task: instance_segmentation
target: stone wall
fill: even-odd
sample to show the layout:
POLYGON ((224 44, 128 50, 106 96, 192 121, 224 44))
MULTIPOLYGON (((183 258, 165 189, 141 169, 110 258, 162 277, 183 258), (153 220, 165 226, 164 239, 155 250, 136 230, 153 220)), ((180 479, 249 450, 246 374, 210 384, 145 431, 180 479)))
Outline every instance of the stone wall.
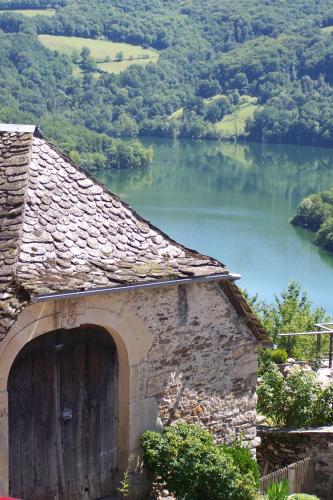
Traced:
POLYGON ((215 283, 189 285, 157 289, 153 291, 131 294, 127 306, 144 321, 154 336, 153 345, 145 361, 141 366, 141 380, 140 389, 143 397, 156 398, 160 412, 160 420, 163 425, 179 420, 190 422, 201 423, 215 433, 218 440, 230 440, 241 433, 254 449, 257 444, 255 423, 257 351, 258 342, 234 309, 225 295, 222 287, 215 283))
POLYGON ((281 429, 268 429, 260 428, 257 433, 261 439, 261 443, 257 450, 257 458, 263 474, 271 472, 308 457, 313 457, 314 467, 315 493, 322 499, 333 499, 333 427, 324 427, 322 428, 303 430, 281 429))

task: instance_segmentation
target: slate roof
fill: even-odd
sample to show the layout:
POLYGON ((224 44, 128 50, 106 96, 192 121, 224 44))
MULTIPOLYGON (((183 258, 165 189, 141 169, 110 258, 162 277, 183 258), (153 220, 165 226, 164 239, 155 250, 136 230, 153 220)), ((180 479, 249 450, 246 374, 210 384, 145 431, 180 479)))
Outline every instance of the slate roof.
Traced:
POLYGON ((204 256, 177 243, 134 212, 131 208, 63 154, 32 128, 20 129, 1 125, 0 130, 0 339, 13 322, 21 307, 34 295, 45 293, 90 289, 140 283, 155 280, 219 274, 229 274, 223 264, 212 258, 204 256))

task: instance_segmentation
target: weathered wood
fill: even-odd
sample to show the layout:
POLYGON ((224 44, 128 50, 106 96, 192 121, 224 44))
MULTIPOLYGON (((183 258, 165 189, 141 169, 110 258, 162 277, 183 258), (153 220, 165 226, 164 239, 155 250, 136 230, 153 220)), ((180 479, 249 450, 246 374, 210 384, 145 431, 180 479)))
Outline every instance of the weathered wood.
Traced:
MULTIPOLYGON (((59 346, 63 345, 62 351, 64 352, 58 351, 57 355, 59 358, 59 365, 60 383, 61 391, 59 395, 60 401, 61 414, 59 418, 59 423, 62 430, 62 449, 64 476, 66 497, 70 500, 73 496, 76 490, 76 478, 74 464, 73 433, 73 428, 75 416, 73 412, 73 347, 72 343, 65 344, 65 333, 63 334, 59 334, 57 338, 57 345, 59 346), (64 421, 63 412, 69 409, 72 411, 72 418, 64 421)), ((74 383, 76 382, 76 378, 74 378, 74 383)))
POLYGON ((48 342, 48 346, 43 350, 45 362, 44 389, 45 399, 45 428, 46 444, 45 459, 47 463, 48 475, 48 482, 50 494, 50 499, 55 499, 58 492, 58 459, 56 434, 57 422, 54 398, 47 397, 52 394, 54 389, 54 368, 56 361, 56 353, 53 347, 53 343, 56 342, 56 336, 51 337, 51 333, 49 338, 45 338, 45 342, 48 342))
POLYGON ((116 347, 110 336, 101 328, 86 326, 79 329, 52 332, 30 342, 22 351, 13 365, 9 380, 10 475, 10 494, 28 500, 71 500, 94 499, 109 496, 114 492, 114 473, 116 465, 117 424, 118 412, 117 402, 118 372, 116 347))

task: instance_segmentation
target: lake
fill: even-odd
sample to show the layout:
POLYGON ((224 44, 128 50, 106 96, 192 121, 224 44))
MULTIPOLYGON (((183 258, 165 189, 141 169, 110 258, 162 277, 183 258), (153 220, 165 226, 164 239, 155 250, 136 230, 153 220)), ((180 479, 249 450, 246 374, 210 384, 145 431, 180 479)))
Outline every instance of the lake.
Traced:
POLYGON ((154 164, 147 170, 125 170, 102 172, 98 174, 99 179, 142 215, 179 242, 222 261, 230 271, 241 274, 240 286, 270 302, 276 293, 286 288, 289 280, 295 279, 307 290, 315 305, 322 306, 333 315, 333 303, 331 281, 333 274, 333 257, 312 244, 313 235, 288 223, 302 197, 333 186, 333 150, 285 145, 265 145, 250 143, 237 144, 194 140, 171 140, 150 138, 142 141, 145 145, 154 145, 154 164))

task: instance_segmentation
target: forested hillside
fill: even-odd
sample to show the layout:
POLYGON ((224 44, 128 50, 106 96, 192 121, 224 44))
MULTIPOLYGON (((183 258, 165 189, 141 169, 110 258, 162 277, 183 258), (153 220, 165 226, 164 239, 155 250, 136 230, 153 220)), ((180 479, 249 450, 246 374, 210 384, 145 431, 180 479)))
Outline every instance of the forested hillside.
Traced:
POLYGON ((331 0, 265 0, 181 0, 0 0, 0 121, 37 122, 50 137, 56 137, 67 152, 98 164, 107 163, 109 156, 106 137, 134 137, 140 135, 222 138, 230 123, 235 123, 229 135, 245 136, 257 141, 298 143, 333 147, 333 8, 331 0), (141 61, 120 51, 106 55, 105 59, 99 61, 89 50, 55 51, 43 46, 40 34, 83 37, 142 46, 140 50, 151 48, 160 56, 149 62, 149 52, 143 53, 141 61), (84 129, 90 141, 74 142, 84 129), (24 9, 36 9, 36 15, 26 15, 24 9), (91 153, 97 149, 100 156, 92 159, 91 153), (117 70, 125 60, 124 71, 117 70), (42 15, 45 8, 49 10, 48 15, 42 15))

